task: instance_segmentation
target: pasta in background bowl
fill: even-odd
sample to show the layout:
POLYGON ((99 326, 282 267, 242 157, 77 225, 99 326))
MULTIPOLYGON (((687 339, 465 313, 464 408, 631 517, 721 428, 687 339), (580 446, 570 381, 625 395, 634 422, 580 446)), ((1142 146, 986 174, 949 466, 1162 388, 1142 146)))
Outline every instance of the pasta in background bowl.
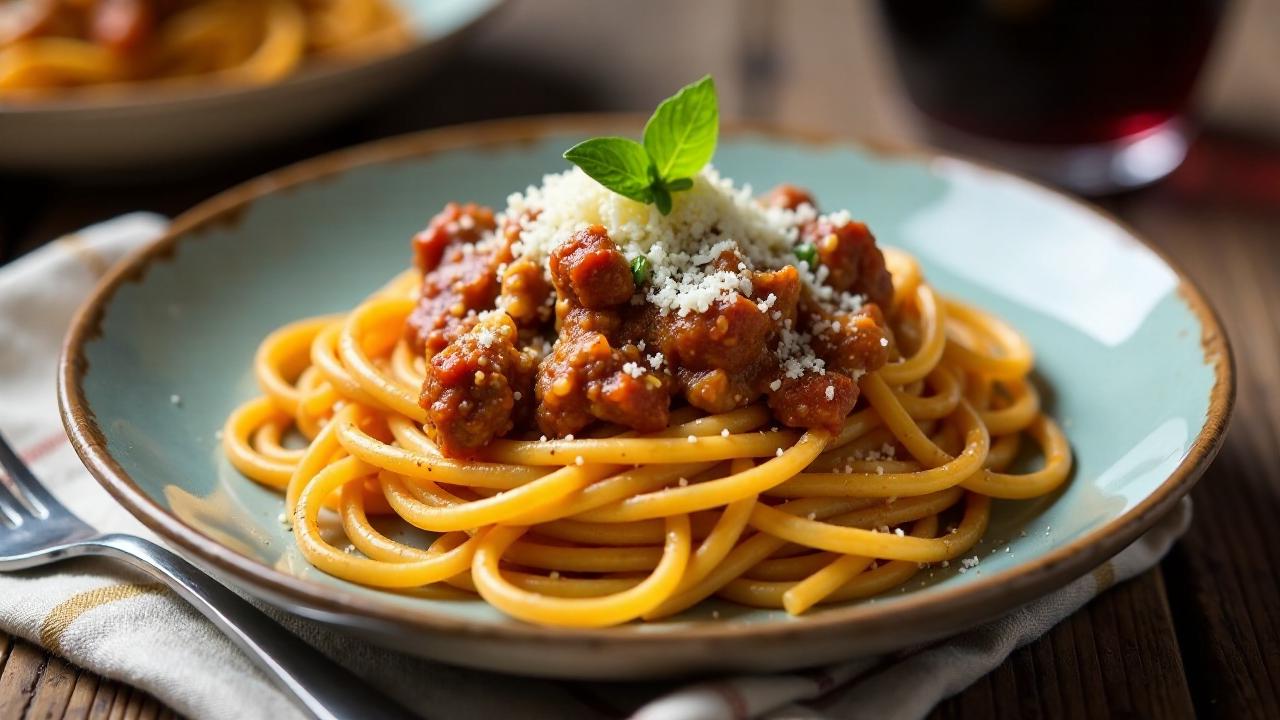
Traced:
POLYGON ((277 82, 310 64, 371 57, 396 52, 413 39, 396 6, 389 0, 166 0, 28 0, 5 6, 0 17, 0 98, 10 102, 37 101, 89 90, 112 94, 146 91, 168 84, 250 85, 277 82))
POLYGON ((45 171, 109 170, 128 166, 171 165, 278 140, 306 128, 329 122, 406 84, 446 49, 446 41, 463 32, 502 4, 498 0, 39 0, 25 0, 0 7, 0 168, 45 171))

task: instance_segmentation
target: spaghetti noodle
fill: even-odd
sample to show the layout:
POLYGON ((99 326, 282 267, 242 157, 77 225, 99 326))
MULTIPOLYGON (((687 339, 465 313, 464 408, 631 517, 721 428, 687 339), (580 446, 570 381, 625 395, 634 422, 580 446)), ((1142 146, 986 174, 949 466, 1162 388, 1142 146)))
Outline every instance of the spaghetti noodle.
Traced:
POLYGON ((71 87, 108 86, 163 80, 171 83, 196 78, 234 84, 263 84, 277 81, 294 72, 307 60, 384 53, 406 44, 411 38, 397 10, 386 0, 86 0, 21 0, 0 6, 0 98, 15 99, 71 87))
MULTIPOLYGON (((840 285, 841 262, 860 262, 864 284, 882 251, 859 240, 857 258, 840 245, 851 220, 809 212, 807 195, 759 206, 707 171, 669 220, 641 214, 677 231, 701 201, 729 198, 715 227, 701 224, 708 257, 692 256, 692 266, 720 263, 726 250, 713 236, 736 226, 729 213, 760 213, 792 246, 815 232, 825 269, 801 273, 799 308, 844 306, 822 322, 761 295, 761 284, 800 265, 763 267, 748 238, 768 231, 739 228, 731 260, 758 285, 728 288, 704 311, 654 310, 654 304, 706 300, 664 295, 663 284, 686 281, 657 266, 612 313, 654 313, 665 329, 696 317, 732 336, 736 301, 749 292, 751 307, 777 322, 768 348, 737 347, 767 360, 748 385, 728 383, 735 394, 711 398, 687 346, 679 367, 671 343, 663 370, 624 363, 580 406, 559 406, 576 377, 557 364, 581 303, 600 305, 610 250, 636 252, 635 221, 608 210, 568 209, 587 223, 605 220, 618 244, 574 247, 588 230, 552 233, 550 256, 540 257, 538 224, 554 223, 558 211, 551 186, 572 176, 549 176, 542 192, 511 200, 505 215, 486 225, 482 209, 450 207, 432 227, 448 235, 444 253, 434 253, 440 233, 419 236, 419 269, 404 273, 346 315, 305 319, 274 332, 261 344, 253 368, 264 394, 232 412, 223 433, 227 456, 244 475, 282 491, 299 549, 317 569, 352 582, 393 590, 438 585, 478 595, 512 617, 545 625, 595 627, 670 616, 711 597, 799 614, 816 605, 872 596, 903 584, 925 566, 961 559, 984 536, 993 499, 1025 499, 1050 493, 1068 478, 1072 459, 1064 433, 1039 407, 1030 346, 1015 330, 986 312, 935 292, 911 255, 890 249, 883 254, 884 285, 876 310, 814 289, 820 284, 840 285), (475 272, 488 244, 503 244, 502 222, 523 213, 502 246, 521 243, 496 266, 502 290, 464 323, 421 322, 435 299, 458 299, 433 284, 453 261, 475 272), (532 358, 539 378, 521 380, 518 362, 503 376, 522 391, 509 392, 479 441, 474 437, 503 355, 482 353, 455 387, 437 387, 460 346, 492 352, 514 331, 532 358), (676 401, 655 431, 601 399, 627 385, 623 376, 676 401), (882 338, 883 359, 860 372, 838 354, 858 345, 829 340, 837 324, 849 339, 882 338), (510 293, 512 285, 535 286, 549 275, 557 320, 541 319, 510 293), (425 547, 392 539, 371 519, 390 515, 436 535, 425 547), (1023 448, 1034 446, 1044 461, 1032 472, 1010 472, 1023 448), (842 396, 833 388, 840 373, 857 385, 842 396), (320 527, 325 516, 341 527, 342 542, 320 527), (833 423, 815 420, 833 407, 845 408, 833 423), (291 432, 307 438, 300 450, 284 442, 291 432), (726 396, 732 406, 707 411, 726 396), (799 342, 786 331, 804 326, 799 342), (824 347, 826 362, 807 351, 824 347)), ((627 325, 605 332, 619 363, 644 340, 622 340, 627 325)), ((455 274, 446 289, 463 293, 472 275, 455 274)), ((610 207, 640 213, 620 197, 610 207)), ((625 395, 625 403, 647 402, 646 396, 625 395)))

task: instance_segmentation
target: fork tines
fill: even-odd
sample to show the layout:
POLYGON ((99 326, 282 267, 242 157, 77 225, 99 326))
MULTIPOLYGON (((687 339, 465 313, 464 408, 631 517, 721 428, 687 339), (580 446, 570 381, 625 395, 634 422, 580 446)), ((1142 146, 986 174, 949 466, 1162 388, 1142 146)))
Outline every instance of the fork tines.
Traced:
POLYGON ((0 465, 4 470, 0 475, 0 487, 4 487, 0 494, 0 521, 12 527, 21 526, 23 514, 43 519, 49 517, 49 506, 55 502, 18 456, 6 439, 0 433, 0 465))

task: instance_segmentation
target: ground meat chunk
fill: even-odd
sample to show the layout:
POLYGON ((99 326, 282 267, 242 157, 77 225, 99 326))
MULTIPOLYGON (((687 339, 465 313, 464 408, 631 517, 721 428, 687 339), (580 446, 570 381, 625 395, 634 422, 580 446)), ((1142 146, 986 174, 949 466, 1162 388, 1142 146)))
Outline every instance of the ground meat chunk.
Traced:
POLYGON ((775 271, 756 271, 752 273, 752 299, 759 303, 764 302, 767 308, 766 312, 772 321, 779 325, 789 320, 794 321, 801 289, 798 271, 794 266, 787 266, 775 271))
POLYGON ((618 352, 625 368, 631 363, 631 367, 640 368, 639 374, 625 370, 615 372, 597 383, 588 384, 587 394, 592 414, 599 419, 643 432, 652 432, 667 428, 670 403, 670 381, 665 374, 652 372, 644 368, 643 359, 634 345, 626 345, 618 352))
POLYGON ((759 373, 743 373, 733 374, 721 369, 696 371, 680 367, 676 369, 676 378, 686 400, 692 405, 713 414, 727 412, 750 403, 755 398, 760 394, 753 377, 759 373))
POLYGON ((611 345, 608 334, 617 330, 619 321, 615 313, 600 312, 570 305, 561 318, 559 333, 551 352, 538 367, 535 385, 537 401, 536 420, 543 433, 558 437, 578 431, 597 419, 615 423, 644 432, 658 431, 666 427, 669 415, 670 381, 666 374, 651 371, 638 347, 629 343, 616 348, 611 345))
POLYGON ((888 361, 888 344, 884 319, 879 307, 874 304, 866 304, 856 313, 836 313, 823 316, 824 323, 823 332, 815 333, 812 345, 816 354, 823 359, 828 367, 855 377, 880 369, 888 361))
POLYGON ((499 261, 497 253, 478 250, 473 245, 459 245, 449 247, 438 265, 424 276, 419 299, 406 324, 407 338, 414 349, 432 355, 470 329, 475 323, 476 313, 493 307, 500 287, 495 271, 499 261))
POLYGON ((806 190, 797 186, 784 183, 773 188, 759 199, 760 204, 766 207, 775 207, 794 211, 802 205, 806 204, 816 208, 816 203, 812 195, 806 190))
POLYGON ((521 258, 511 262, 502 274, 501 289, 497 302, 497 307, 506 311, 521 328, 535 328, 551 319, 551 288, 544 275, 540 266, 529 258, 521 258))
POLYGON ((888 308, 893 298, 892 278, 886 267, 884 256, 876 245, 875 239, 865 224, 852 220, 836 226, 824 219, 805 226, 802 232, 803 239, 815 246, 819 261, 829 271, 825 283, 838 291, 846 291, 865 296, 869 301, 888 308))
POLYGON ((705 313, 692 313, 684 317, 668 316, 657 323, 662 329, 659 345, 668 361, 691 370, 722 369, 731 372, 739 372, 750 367, 759 351, 766 346, 776 326, 754 301, 736 294, 731 299, 719 299, 705 313))
POLYGON ((778 389, 769 391, 768 404, 775 417, 786 426, 805 428, 823 428, 836 433, 855 405, 859 394, 859 388, 849 376, 828 370, 825 374, 807 373, 797 378, 780 378, 778 389))
MULTIPOLYGON (((631 342, 644 341, 647 353, 661 352, 661 365, 674 375, 676 388, 691 405, 712 413, 726 412, 749 404, 759 397, 776 370, 777 361, 773 352, 779 331, 785 322, 794 320, 801 286, 795 267, 785 267, 775 271, 752 271, 751 297, 736 295, 731 299, 719 299, 707 312, 684 315, 663 314, 655 307, 648 305, 627 309, 626 323, 620 334, 631 342)), ((737 269, 740 258, 729 250, 711 263, 716 267, 737 269)))
POLYGON ((517 394, 528 394, 534 363, 532 354, 518 351, 515 345, 517 331, 514 322, 504 314, 495 311, 430 358, 419 403, 427 412, 426 433, 447 457, 472 457, 482 447, 511 429, 517 394))
POLYGON ((614 243, 603 226, 593 225, 578 231, 551 251, 549 263, 552 280, 560 297, 587 309, 604 309, 627 302, 635 292, 633 277, 627 260, 614 243))
POLYGON ((497 228, 493 209, 473 203, 462 205, 451 201, 445 208, 432 219, 426 228, 415 235, 412 242, 416 267, 425 273, 434 270, 440 264, 445 252, 449 247, 462 243, 472 244, 481 239, 485 233, 492 232, 497 228))
POLYGON ((501 286, 497 269, 512 261, 511 247, 515 239, 510 233, 497 233, 495 216, 489 208, 472 204, 461 206, 451 202, 413 242, 416 264, 424 272, 419 299, 406 324, 406 338, 415 351, 426 351, 429 357, 475 325, 477 313, 494 308, 501 286))
POLYGON ((755 300, 737 294, 731 299, 719 299, 707 312, 690 314, 683 317, 673 314, 663 315, 653 306, 644 306, 628 326, 625 336, 643 338, 648 352, 661 351, 664 366, 674 370, 677 388, 691 405, 713 413, 723 412, 746 405, 759 396, 757 378, 773 368, 773 355, 765 349, 771 346, 778 324, 762 311, 755 300))

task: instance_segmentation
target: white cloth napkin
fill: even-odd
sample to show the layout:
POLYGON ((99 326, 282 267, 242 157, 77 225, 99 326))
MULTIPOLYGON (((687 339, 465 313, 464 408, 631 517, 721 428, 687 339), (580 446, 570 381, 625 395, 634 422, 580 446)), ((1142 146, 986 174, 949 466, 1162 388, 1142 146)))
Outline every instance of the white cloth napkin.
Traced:
MULTIPOLYGON (((1191 520, 1188 500, 1153 529, 1099 570, 994 622, 940 643, 876 661, 862 660, 804 673, 732 678, 697 685, 550 682, 465 670, 391 653, 272 610, 276 617, 323 651, 426 717, 633 718, 640 720, 705 720, 739 718, 872 718, 878 720, 917 719, 997 666, 1016 648, 1033 641, 1105 589, 1155 566, 1191 520)), ((35 642, 95 672, 142 688, 191 718, 289 720, 302 717, 268 679, 210 625, 169 592, 144 577, 103 560, 84 560, 24 573, 0 575, 0 629, 35 642)), ((163 231, 164 218, 136 213, 67 236, 0 269, 0 428, 38 475, 72 509, 100 529, 152 535, 110 499, 83 468, 65 438, 54 404, 55 372, 60 343, 73 311, 112 262, 163 231)))

